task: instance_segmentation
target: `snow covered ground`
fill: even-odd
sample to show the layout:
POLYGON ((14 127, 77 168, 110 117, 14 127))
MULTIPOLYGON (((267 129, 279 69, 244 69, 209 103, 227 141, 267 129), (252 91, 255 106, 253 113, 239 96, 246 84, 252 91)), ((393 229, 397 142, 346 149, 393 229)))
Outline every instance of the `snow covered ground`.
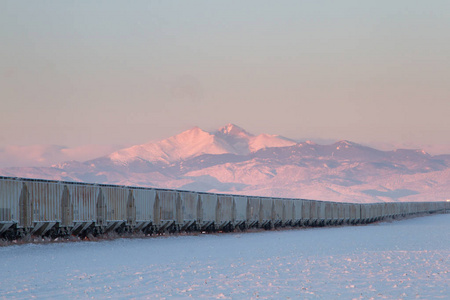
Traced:
POLYGON ((450 294, 450 215, 446 214, 361 226, 241 233, 135 239, 121 239, 110 241, 11 246, 0 248, 0 298, 9 299, 50 298, 166 298, 269 299, 361 299, 379 298, 396 299, 447 299, 450 294))

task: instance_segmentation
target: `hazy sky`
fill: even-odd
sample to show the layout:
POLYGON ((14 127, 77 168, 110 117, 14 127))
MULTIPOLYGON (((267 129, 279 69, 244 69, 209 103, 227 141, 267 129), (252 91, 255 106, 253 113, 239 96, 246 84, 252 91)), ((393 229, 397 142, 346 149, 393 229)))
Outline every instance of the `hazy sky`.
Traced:
POLYGON ((50 144, 77 147, 85 145, 130 145, 168 137, 194 126, 213 130, 227 123, 235 123, 251 132, 279 134, 292 138, 346 139, 362 143, 392 143, 428 147, 450 147, 450 1, 378 1, 151 1, 0 1, 0 148, 41 144, 50 144))

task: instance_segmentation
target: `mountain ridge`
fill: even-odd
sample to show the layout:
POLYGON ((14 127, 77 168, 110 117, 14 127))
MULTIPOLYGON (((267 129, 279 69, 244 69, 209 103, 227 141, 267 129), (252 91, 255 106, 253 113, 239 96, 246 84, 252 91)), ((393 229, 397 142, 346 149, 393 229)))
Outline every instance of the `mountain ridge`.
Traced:
POLYGON ((328 145, 322 145, 311 142, 297 142, 281 136, 264 134, 254 135, 234 124, 228 124, 213 132, 208 132, 196 127, 160 141, 147 143, 122 149, 105 156, 83 162, 73 161, 64 162, 48 167, 22 168, 0 168, 0 174, 10 176, 143 186, 252 195, 354 202, 404 201, 427 201, 446 200, 450 194, 450 155, 433 156, 421 150, 413 149, 401 149, 390 151, 383 151, 345 140, 328 145))

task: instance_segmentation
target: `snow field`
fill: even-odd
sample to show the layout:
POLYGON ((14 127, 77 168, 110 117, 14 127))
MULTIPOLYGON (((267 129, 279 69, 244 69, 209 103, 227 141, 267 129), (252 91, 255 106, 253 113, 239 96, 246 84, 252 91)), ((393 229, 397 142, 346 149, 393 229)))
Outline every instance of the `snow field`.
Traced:
POLYGON ((95 298, 186 299, 299 299, 447 299, 450 292, 450 215, 446 214, 364 226, 306 229, 249 233, 218 234, 138 239, 121 239, 110 241, 11 246, 0 248, 0 299, 50 299, 63 298, 82 299, 95 298))

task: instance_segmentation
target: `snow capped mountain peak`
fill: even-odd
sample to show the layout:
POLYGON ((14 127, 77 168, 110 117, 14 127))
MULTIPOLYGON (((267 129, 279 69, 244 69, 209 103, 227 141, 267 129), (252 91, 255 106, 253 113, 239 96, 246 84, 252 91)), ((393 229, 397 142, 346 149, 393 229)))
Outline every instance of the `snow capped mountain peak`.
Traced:
POLYGON ((168 138, 167 140, 177 141, 178 142, 182 143, 191 142, 196 143, 200 143, 206 139, 207 140, 211 139, 213 136, 211 133, 207 132, 196 126, 177 135, 173 137, 168 138))
POLYGON ((272 147, 282 147, 291 146, 296 144, 296 142, 278 135, 261 134, 256 136, 247 132, 242 128, 236 125, 230 123, 226 125, 221 128, 216 132, 216 136, 221 139, 222 139, 227 143, 234 149, 236 154, 246 155, 252 152, 255 152, 261 149, 272 147))
POLYGON ((430 154, 424 150, 422 148, 421 150, 417 150, 417 152, 419 152, 424 155, 430 156, 430 154))
POLYGON ((346 140, 341 140, 337 142, 334 144, 337 146, 345 147, 358 146, 359 146, 359 144, 346 140))
POLYGON ((253 136, 253 135, 249 133, 242 128, 234 124, 232 124, 230 123, 222 127, 218 130, 218 133, 225 135, 237 136, 242 137, 248 137, 253 136))
POLYGON ((192 128, 170 138, 157 142, 150 142, 146 144, 138 145, 117 151, 107 157, 116 164, 125 165, 137 160, 141 160, 151 162, 159 162, 169 164, 178 161, 206 154, 226 154, 245 155, 269 147, 283 147, 295 145, 296 142, 280 136, 274 135, 262 134, 255 136, 249 133, 237 125, 231 124, 227 124, 214 133, 207 132, 198 127, 192 128))
POLYGON ((249 144, 249 148, 251 152, 255 152, 261 149, 275 147, 285 147, 292 146, 297 144, 296 142, 278 135, 261 134, 257 136, 252 138, 249 144))
POLYGON ((169 163, 204 154, 221 154, 233 152, 226 144, 219 140, 212 134, 197 127, 195 127, 169 138, 158 142, 151 142, 146 144, 134 146, 129 148, 120 150, 113 153, 108 157, 113 161, 118 162, 123 164, 138 159, 140 159, 152 162, 160 162, 169 163))

